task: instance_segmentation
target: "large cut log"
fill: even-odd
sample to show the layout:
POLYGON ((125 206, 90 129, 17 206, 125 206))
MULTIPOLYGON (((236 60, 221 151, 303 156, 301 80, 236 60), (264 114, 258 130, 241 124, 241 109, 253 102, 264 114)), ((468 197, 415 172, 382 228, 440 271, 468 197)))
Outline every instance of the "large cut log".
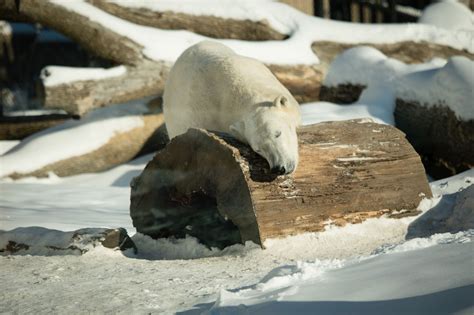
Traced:
POLYGON ((63 123, 67 120, 73 118, 69 115, 65 114, 50 114, 48 115, 22 116, 4 116, 0 117, 0 140, 21 140, 32 134, 40 131, 63 123))
POLYGON ((407 141, 403 133, 394 127, 356 120, 357 121, 326 122, 301 128, 298 133, 300 161, 296 172, 290 175, 278 176, 269 171, 267 162, 244 144, 225 134, 198 129, 191 129, 185 134, 174 138, 163 150, 159 151, 140 176, 132 182, 130 214, 137 231, 155 237, 183 237, 187 234, 194 236, 206 245, 221 247, 250 240, 263 246, 265 240, 303 232, 320 231, 332 220, 337 224, 357 223, 369 218, 385 215, 396 217, 416 214, 419 201, 425 196, 432 195, 419 157, 407 141))
POLYGON ((474 167, 474 120, 463 120, 459 119, 452 109, 442 102, 428 106, 418 101, 410 100, 404 100, 399 98, 396 100, 395 117, 397 127, 404 131, 408 139, 422 157, 428 173, 435 178, 445 178, 457 174, 474 167))
POLYGON ((178 30, 186 30, 209 37, 227 39, 254 40, 281 40, 286 39, 288 35, 282 34, 271 27, 267 20, 256 21, 246 20, 239 20, 209 15, 194 15, 168 11, 159 11, 151 10, 145 7, 127 7, 122 6, 117 3, 101 0, 89 0, 92 4, 113 15, 137 24, 163 29, 178 30))

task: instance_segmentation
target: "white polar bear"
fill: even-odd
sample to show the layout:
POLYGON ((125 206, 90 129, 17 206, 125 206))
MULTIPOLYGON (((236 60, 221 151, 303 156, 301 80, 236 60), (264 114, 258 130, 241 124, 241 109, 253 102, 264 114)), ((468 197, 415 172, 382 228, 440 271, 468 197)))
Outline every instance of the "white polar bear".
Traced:
POLYGON ((257 60, 238 55, 224 45, 216 42, 204 41, 189 48, 180 56, 171 70, 165 86, 163 107, 166 125, 170 139, 184 133, 192 127, 231 133, 238 139, 250 145, 252 149, 267 160, 273 172, 280 174, 287 174, 294 171, 298 162, 298 148, 296 128, 300 123, 299 105, 292 95, 276 78, 267 67, 257 60))

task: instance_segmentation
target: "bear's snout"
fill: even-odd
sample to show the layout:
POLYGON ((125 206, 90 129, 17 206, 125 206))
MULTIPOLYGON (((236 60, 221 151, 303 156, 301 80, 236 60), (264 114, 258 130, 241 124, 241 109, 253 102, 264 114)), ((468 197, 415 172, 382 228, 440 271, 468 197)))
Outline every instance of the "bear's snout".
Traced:
POLYGON ((280 175, 284 175, 292 173, 295 169, 295 164, 291 162, 286 165, 280 165, 274 166, 271 170, 271 172, 280 175))

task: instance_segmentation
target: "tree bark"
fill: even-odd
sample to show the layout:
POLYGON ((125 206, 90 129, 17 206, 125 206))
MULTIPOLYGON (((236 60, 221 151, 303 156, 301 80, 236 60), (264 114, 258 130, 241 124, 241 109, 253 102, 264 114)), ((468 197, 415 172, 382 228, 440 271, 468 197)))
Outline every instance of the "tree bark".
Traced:
POLYGON ((148 26, 162 29, 179 30, 186 30, 209 37, 224 39, 235 39, 256 41, 263 40, 283 40, 289 36, 280 33, 272 28, 266 20, 256 21, 228 19, 212 16, 193 15, 169 11, 158 12, 143 8, 122 7, 118 4, 102 0, 89 0, 93 5, 113 15, 136 24, 148 26))
POLYGON ((236 243, 250 240, 263 246, 265 239, 306 232, 319 231, 332 220, 335 224, 357 223, 369 218, 384 215, 395 217, 417 214, 417 205, 424 196, 432 195, 419 157, 399 130, 391 126, 359 121, 343 121, 322 123, 301 128, 298 132, 300 161, 296 172, 290 175, 278 176, 269 171, 267 162, 248 147, 228 135, 199 129, 191 129, 185 134, 174 138, 147 166, 143 172, 132 184, 130 214, 137 231, 155 237, 183 237, 187 234, 194 236, 208 246, 224 247, 236 243))

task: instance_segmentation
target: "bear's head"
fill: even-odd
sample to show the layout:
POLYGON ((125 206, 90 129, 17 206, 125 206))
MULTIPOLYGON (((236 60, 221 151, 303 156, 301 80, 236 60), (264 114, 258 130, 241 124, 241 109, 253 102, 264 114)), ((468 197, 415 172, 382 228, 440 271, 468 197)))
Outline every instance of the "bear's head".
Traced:
POLYGON ((267 160, 272 171, 279 174, 287 174, 291 173, 296 169, 298 162, 298 143, 296 129, 300 123, 299 105, 296 101, 290 102, 287 97, 280 95, 271 103, 261 105, 257 106, 256 110, 248 115, 242 120, 231 125, 229 129, 234 136, 244 142, 248 143, 254 151, 263 157, 267 160))

